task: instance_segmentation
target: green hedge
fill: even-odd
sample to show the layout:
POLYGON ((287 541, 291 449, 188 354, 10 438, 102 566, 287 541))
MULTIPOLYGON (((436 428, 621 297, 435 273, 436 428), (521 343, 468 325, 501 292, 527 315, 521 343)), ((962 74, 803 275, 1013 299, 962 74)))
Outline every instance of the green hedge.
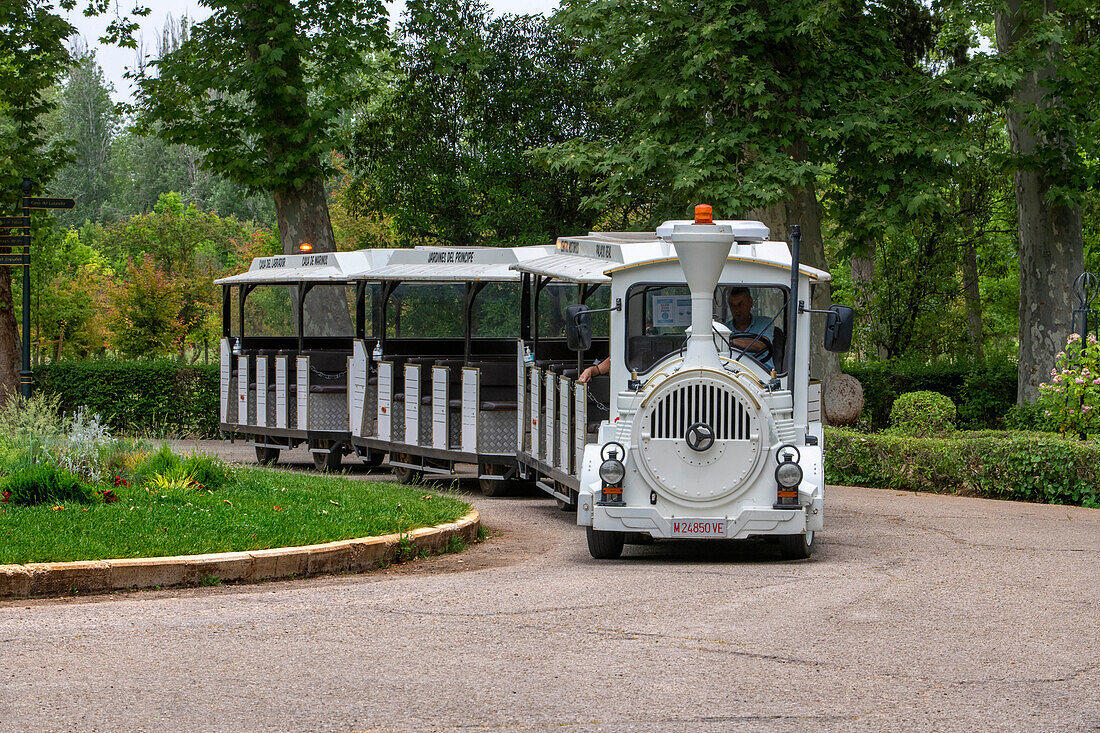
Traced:
POLYGON ((36 391, 59 396, 62 408, 69 412, 83 405, 101 415, 115 431, 143 434, 209 437, 217 436, 219 409, 219 365, 183 365, 171 360, 131 361, 96 359, 81 361, 62 361, 38 366, 35 370, 36 391))
POLYGON ((843 371, 858 379, 863 386, 865 403, 862 420, 872 431, 888 427, 893 401, 902 394, 915 391, 934 391, 949 397, 958 408, 958 426, 965 429, 1005 428, 1005 418, 1016 401, 1017 379, 1017 364, 1006 359, 998 360, 991 359, 983 362, 965 362, 926 364, 911 364, 880 362, 857 363, 845 365, 843 371))
POLYGON ((961 432, 947 438, 919 438, 890 433, 868 434, 840 428, 830 428, 826 430, 825 473, 827 483, 904 490, 973 494, 993 498, 1100 507, 1100 442, 1065 439, 1053 434, 1003 431, 961 432))

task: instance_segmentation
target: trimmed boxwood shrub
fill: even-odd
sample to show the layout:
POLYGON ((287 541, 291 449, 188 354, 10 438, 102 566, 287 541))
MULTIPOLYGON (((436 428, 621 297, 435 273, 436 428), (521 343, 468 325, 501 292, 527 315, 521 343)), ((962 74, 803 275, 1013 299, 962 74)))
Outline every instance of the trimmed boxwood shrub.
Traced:
POLYGON ((115 431, 144 434, 212 437, 217 435, 219 419, 219 365, 182 365, 172 360, 148 360, 130 361, 107 359, 93 359, 81 361, 62 361, 41 365, 35 369, 36 390, 59 397, 62 410, 70 412, 82 406, 102 416, 115 431))
POLYGON ((947 438, 905 436, 894 433, 867 434, 840 428, 828 428, 826 432, 825 475, 827 483, 903 490, 969 494, 992 498, 1100 507, 1100 442, 1069 439, 1046 433, 1000 431, 958 432, 947 438))
POLYGON ((958 362, 927 364, 916 363, 870 362, 845 364, 843 371, 859 379, 863 387, 865 404, 862 420, 866 426, 875 431, 888 427, 893 401, 902 394, 915 391, 933 391, 945 395, 957 405, 958 426, 965 429, 1006 428, 1005 417, 1016 401, 1017 379, 1017 364, 1007 359, 989 359, 981 362, 958 362))
POLYGON ((898 432, 909 435, 919 436, 936 435, 955 430, 956 408, 952 401, 944 395, 929 391, 919 391, 904 394, 896 399, 891 410, 891 426, 898 432))

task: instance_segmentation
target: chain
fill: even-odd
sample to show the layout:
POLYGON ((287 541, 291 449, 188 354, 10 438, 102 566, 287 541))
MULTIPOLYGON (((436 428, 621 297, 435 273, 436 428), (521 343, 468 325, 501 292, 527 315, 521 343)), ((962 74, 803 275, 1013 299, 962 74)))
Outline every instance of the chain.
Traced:
POLYGON ((595 404, 597 408, 603 411, 609 412, 609 407, 598 400, 589 389, 588 396, 589 400, 595 404))
POLYGON ((324 379, 333 380, 339 379, 347 375, 347 370, 334 374, 320 371, 310 364, 309 368, 312 373, 324 379))

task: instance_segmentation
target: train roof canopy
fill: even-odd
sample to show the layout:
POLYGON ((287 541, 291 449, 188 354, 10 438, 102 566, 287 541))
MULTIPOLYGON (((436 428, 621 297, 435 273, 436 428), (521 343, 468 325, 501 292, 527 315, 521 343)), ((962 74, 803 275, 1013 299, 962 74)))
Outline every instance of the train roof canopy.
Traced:
POLYGON ((361 274, 358 279, 434 282, 462 282, 515 281, 520 279, 519 273, 509 268, 520 262, 545 255, 553 251, 549 246, 529 246, 525 247, 419 247, 412 249, 397 250, 386 265, 361 274))
POLYGON ((332 252, 273 256, 254 259, 248 271, 217 280, 214 282, 221 285, 311 282, 349 282, 358 274, 383 266, 396 250, 386 249, 368 249, 348 252, 332 252))
MULTIPOLYGON (((607 283, 613 273, 677 260, 676 250, 670 239, 675 224, 690 224, 690 221, 670 221, 663 224, 654 232, 592 232, 584 236, 559 238, 554 254, 516 264, 512 269, 562 280, 585 283, 607 283)), ((728 220, 714 223, 731 227, 735 238, 727 260, 790 270, 791 252, 787 242, 768 240, 769 230, 763 223, 756 221, 728 220)), ((801 274, 814 280, 829 281, 829 273, 802 264, 799 269, 801 274)))

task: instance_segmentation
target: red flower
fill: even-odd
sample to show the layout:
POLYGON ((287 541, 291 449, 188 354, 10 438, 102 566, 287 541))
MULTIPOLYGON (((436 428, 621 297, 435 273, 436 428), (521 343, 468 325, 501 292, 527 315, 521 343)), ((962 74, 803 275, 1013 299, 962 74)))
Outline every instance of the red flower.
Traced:
POLYGON ((112 503, 118 501, 118 497, 114 493, 112 489, 107 489, 102 492, 102 495, 105 503, 112 503))
POLYGON ((0 498, 0 501, 6 503, 10 501, 10 491, 4 491, 2 495, 2 498, 0 498))

